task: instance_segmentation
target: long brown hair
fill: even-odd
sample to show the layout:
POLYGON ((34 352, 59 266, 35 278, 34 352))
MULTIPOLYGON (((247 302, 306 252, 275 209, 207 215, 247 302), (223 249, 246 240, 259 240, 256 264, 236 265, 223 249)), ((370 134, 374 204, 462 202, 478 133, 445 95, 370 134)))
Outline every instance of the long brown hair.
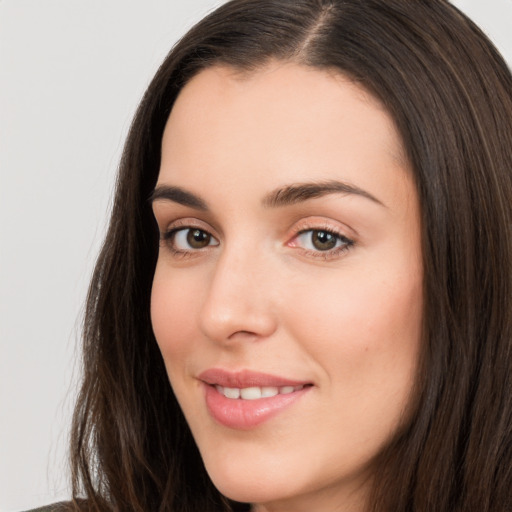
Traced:
POLYGON ((72 460, 75 507, 86 497, 89 510, 200 512, 249 509, 223 498, 208 478, 190 432, 172 392, 150 323, 150 294, 158 247, 158 235, 148 200, 158 177, 162 131, 178 93, 200 70, 221 63, 245 72, 255 70, 271 58, 342 72, 380 99, 396 122, 415 177, 421 207, 424 272, 424 316, 423 349, 411 417, 375 462, 374 491, 368 509, 374 512, 483 512, 512 510, 512 79, 506 64, 480 30, 446 0, 233 0, 222 6, 195 26, 170 52, 151 83, 136 113, 122 157, 110 225, 89 291, 84 330, 84 380, 76 408, 72 432, 72 460))

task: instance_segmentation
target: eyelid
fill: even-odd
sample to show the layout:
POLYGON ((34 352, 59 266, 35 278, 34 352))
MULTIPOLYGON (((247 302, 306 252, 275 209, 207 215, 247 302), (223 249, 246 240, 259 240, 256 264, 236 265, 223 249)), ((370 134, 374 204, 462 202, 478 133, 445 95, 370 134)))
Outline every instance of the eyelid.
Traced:
POLYGON ((220 227, 216 221, 214 216, 209 212, 198 212, 189 207, 184 206, 168 201, 154 201, 152 205, 153 214, 161 234, 167 232, 175 227, 180 226, 186 227, 191 226, 206 230, 214 235, 218 240, 221 233, 220 227))
POLYGON ((338 221, 318 216, 312 216, 310 217, 304 218, 294 223, 292 227, 289 231, 288 238, 291 238, 305 231, 314 230, 320 231, 324 230, 355 241, 357 238, 357 232, 349 226, 338 221))
POLYGON ((182 218, 179 218, 165 223, 165 228, 161 230, 161 234, 164 235, 173 231, 176 231, 180 229, 190 228, 194 229, 200 229, 207 232, 213 236, 214 238, 219 239, 219 237, 215 229, 209 224, 204 221, 191 217, 186 217, 182 218))

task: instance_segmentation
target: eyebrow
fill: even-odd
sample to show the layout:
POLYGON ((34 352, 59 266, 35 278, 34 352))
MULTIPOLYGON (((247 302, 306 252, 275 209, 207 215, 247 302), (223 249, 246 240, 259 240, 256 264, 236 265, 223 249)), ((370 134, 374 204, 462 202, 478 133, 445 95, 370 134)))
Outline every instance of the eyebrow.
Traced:
MULTIPOLYGON (((338 193, 346 195, 356 195, 370 200, 378 205, 385 206, 381 201, 367 191, 349 183, 334 180, 323 182, 312 182, 291 184, 277 189, 271 192, 264 197, 262 203, 266 207, 274 208, 297 204, 312 199, 321 197, 326 195, 338 193)), ((153 191, 149 199, 151 203, 161 200, 167 200, 202 211, 208 211, 209 209, 207 202, 195 194, 180 187, 168 185, 159 185, 153 191)))
POLYGON ((380 200, 365 190, 346 182, 333 180, 325 182, 301 183, 293 184, 277 189, 266 196, 263 201, 264 205, 270 207, 278 207, 296 204, 307 200, 324 196, 329 194, 340 193, 346 195, 357 195, 370 200, 382 206, 385 206, 380 200))
POLYGON ((150 203, 161 200, 167 200, 202 211, 206 211, 209 209, 206 202, 198 196, 177 186, 161 185, 155 188, 149 198, 150 203))

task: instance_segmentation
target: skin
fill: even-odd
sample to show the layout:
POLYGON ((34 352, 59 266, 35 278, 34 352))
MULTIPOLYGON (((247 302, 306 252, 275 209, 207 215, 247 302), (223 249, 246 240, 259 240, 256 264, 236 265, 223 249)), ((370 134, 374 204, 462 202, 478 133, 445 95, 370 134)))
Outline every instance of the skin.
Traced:
POLYGON ((274 62, 245 76, 227 67, 214 67, 201 72, 183 89, 171 113, 163 136, 161 167, 157 186, 178 186, 204 201, 207 210, 159 197, 152 203, 162 237, 152 294, 152 323, 172 386, 200 450, 210 477, 222 493, 235 500, 252 503, 256 512, 362 511, 371 481, 372 461, 404 421, 415 377, 420 344, 422 301, 422 273, 418 198, 399 135, 389 115, 377 100, 339 73, 312 69, 297 64, 274 62), (211 367, 235 370, 249 369, 312 383, 312 388, 290 407, 256 428, 241 431, 218 424, 205 407, 204 389, 197 375, 211 367), (339 180, 367 193, 333 192, 285 205, 270 206, 264 199, 274 190, 299 183, 325 183, 339 180), (187 227, 200 229, 208 244, 196 249, 187 243, 187 227), (319 230, 334 232, 335 249, 318 248, 319 230), (171 229, 182 229, 172 237, 163 236, 171 229))

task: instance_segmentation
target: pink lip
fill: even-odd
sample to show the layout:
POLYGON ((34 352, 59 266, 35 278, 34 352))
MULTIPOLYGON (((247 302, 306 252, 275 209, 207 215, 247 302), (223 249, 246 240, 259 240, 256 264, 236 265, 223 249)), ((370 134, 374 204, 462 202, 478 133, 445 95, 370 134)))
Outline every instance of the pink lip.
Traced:
POLYGON ((310 383, 303 381, 297 381, 252 371, 230 372, 220 369, 210 369, 200 374, 199 378, 203 383, 206 406, 211 416, 219 423, 229 428, 241 430, 247 430, 255 427, 269 420, 296 402, 310 390, 311 385, 287 394, 279 394, 275 396, 252 400, 233 399, 227 398, 216 389, 216 385, 235 388, 264 387, 302 386, 310 383))
POLYGON ((269 374, 247 370, 232 372, 218 368, 212 368, 201 373, 198 378, 207 384, 214 385, 219 385, 224 387, 241 388, 245 388, 255 386, 259 387, 268 386, 270 387, 297 386, 309 384, 311 382, 305 381, 292 380, 269 374))

